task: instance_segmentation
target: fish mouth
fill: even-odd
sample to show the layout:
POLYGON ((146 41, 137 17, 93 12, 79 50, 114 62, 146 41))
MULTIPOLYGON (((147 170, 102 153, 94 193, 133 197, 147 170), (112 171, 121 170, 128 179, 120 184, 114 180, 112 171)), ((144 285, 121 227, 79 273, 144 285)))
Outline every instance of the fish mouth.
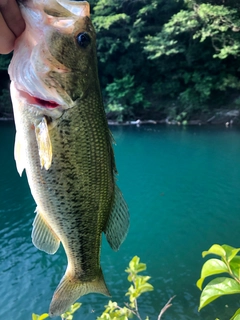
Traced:
MULTIPOLYGON (((15 43, 14 53, 8 70, 12 84, 11 85, 14 99, 31 108, 33 113, 39 114, 46 114, 58 117, 65 111, 76 105, 76 99, 73 98, 67 82, 73 70, 66 66, 55 58, 51 53, 46 39, 54 30, 59 32, 63 29, 69 31, 65 24, 61 25, 63 21, 70 23, 69 28, 73 28, 73 23, 69 22, 73 12, 74 17, 73 22, 79 17, 74 10, 76 4, 71 6, 68 0, 56 0, 56 8, 52 11, 48 4, 49 0, 43 0, 39 2, 38 0, 21 0, 22 4, 20 7, 23 16, 26 22, 26 26, 25 30, 15 43), (50 16, 55 12, 56 14, 59 10, 66 13, 66 17, 50 16)), ((80 6, 80 10, 85 15, 88 5, 83 4, 86 8, 82 11, 82 6, 80 6)), ((50 1, 52 6, 55 1, 50 1)))
POLYGON ((21 97, 25 99, 28 104, 33 105, 35 105, 41 108, 52 109, 56 109, 54 108, 60 107, 60 104, 54 101, 49 100, 45 100, 41 98, 34 96, 33 96, 26 92, 21 90, 18 90, 21 97))
POLYGON ((15 82, 13 81, 12 80, 10 87, 12 99, 13 107, 18 106, 19 102, 23 109, 24 108, 28 108, 30 112, 31 113, 40 118, 43 116, 47 116, 51 118, 53 120, 59 119, 63 114, 66 109, 64 105, 60 104, 58 100, 52 99, 47 100, 42 98, 41 95, 32 95, 28 92, 17 87, 15 82))

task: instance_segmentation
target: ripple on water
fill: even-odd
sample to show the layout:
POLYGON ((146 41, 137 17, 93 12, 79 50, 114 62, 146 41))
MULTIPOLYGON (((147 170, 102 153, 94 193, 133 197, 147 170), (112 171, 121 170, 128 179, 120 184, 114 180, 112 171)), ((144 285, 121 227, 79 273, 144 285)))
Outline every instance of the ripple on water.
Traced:
MULTIPOLYGON (((156 319, 160 310, 171 297, 176 295, 172 306, 164 315, 165 320, 188 320, 192 319, 211 320, 218 317, 229 319, 238 306, 238 299, 234 297, 224 297, 198 313, 197 309, 200 293, 195 284, 199 277, 201 267, 204 261, 201 256, 201 252, 207 249, 214 243, 227 243, 239 248, 240 170, 238 163, 240 156, 240 132, 236 130, 222 130, 203 128, 168 128, 155 126, 153 130, 148 127, 132 128, 113 128, 116 143, 116 157, 119 174, 119 184, 130 208, 131 224, 128 236, 118 253, 112 252, 105 239, 103 242, 101 262, 105 278, 113 299, 122 305, 127 299, 125 293, 129 285, 125 270, 131 258, 136 254, 149 266, 145 274, 149 274, 155 290, 144 295, 139 304, 144 314, 156 319)), ((31 232, 34 216, 35 204, 31 197, 25 175, 21 180, 16 172, 13 156, 13 128, 0 128, 0 136, 9 137, 1 140, 0 163, 2 170, 0 178, 0 277, 1 281, 0 292, 0 318, 19 320, 30 319, 32 311, 39 314, 47 311, 54 291, 65 271, 66 265, 66 257, 62 248, 53 256, 48 255, 35 249, 31 242, 31 232)), ((83 306, 76 316, 76 320, 84 319, 93 320, 102 312, 108 301, 107 297, 91 294, 82 298, 83 306)))

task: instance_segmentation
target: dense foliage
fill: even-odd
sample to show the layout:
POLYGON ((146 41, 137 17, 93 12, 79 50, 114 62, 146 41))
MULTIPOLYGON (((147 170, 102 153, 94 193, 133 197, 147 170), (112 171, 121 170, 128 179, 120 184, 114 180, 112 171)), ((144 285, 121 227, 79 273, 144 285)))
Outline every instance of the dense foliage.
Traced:
MULTIPOLYGON (((184 112, 184 118, 204 112, 208 112, 212 108, 224 108, 226 105, 237 109, 240 105, 239 91, 240 87, 239 75, 240 57, 240 2, 233 0, 154 0, 150 2, 145 0, 130 1, 114 0, 91 0, 92 17, 97 33, 97 43, 100 79, 103 90, 103 99, 109 116, 121 119, 130 119, 154 117, 156 118, 169 116, 175 118, 184 112)), ((0 69, 6 69, 5 56, 0 56, 0 69)), ((4 100, 0 98, 0 103, 4 100)))

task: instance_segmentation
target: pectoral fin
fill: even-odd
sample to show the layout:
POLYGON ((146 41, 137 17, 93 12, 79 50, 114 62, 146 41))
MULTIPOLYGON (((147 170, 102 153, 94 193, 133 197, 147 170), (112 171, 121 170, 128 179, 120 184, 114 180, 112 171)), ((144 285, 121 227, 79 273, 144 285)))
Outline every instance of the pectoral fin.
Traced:
POLYGON ((38 147, 40 160, 41 168, 43 168, 44 167, 47 171, 50 167, 52 162, 52 146, 48 128, 48 125, 45 117, 44 116, 42 120, 35 128, 36 139, 37 141, 38 147))
POLYGON ((58 250, 60 243, 60 241, 54 232, 44 219, 38 209, 36 209, 37 213, 33 223, 32 237, 32 241, 35 246, 39 249, 48 253, 49 254, 53 254, 58 250))
POLYGON ((129 213, 127 205, 119 188, 116 185, 115 190, 115 195, 114 199, 113 208, 108 220, 106 227, 104 231, 105 234, 108 242, 113 250, 117 251, 124 240, 127 234, 129 226, 129 213))
POLYGON ((21 176, 23 171, 25 168, 24 154, 22 148, 23 150, 19 136, 17 132, 16 131, 15 141, 14 152, 14 156, 16 163, 17 170, 20 176, 21 176))

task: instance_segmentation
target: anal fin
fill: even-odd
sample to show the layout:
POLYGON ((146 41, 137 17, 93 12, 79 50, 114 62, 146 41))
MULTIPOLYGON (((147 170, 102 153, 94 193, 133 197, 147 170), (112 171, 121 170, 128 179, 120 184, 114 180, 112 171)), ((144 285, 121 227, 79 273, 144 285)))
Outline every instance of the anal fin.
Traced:
POLYGON ((33 224, 32 237, 32 241, 35 246, 36 247, 40 250, 44 251, 49 254, 54 254, 58 249, 60 244, 60 240, 59 239, 51 228, 46 222, 37 208, 36 210, 37 214, 34 220, 33 224))
POLYGON ((117 185, 116 187, 115 185, 115 193, 112 211, 110 215, 105 229, 104 232, 106 236, 108 242, 113 250, 117 251, 126 237, 129 227, 129 213, 127 205, 120 190, 117 185))

